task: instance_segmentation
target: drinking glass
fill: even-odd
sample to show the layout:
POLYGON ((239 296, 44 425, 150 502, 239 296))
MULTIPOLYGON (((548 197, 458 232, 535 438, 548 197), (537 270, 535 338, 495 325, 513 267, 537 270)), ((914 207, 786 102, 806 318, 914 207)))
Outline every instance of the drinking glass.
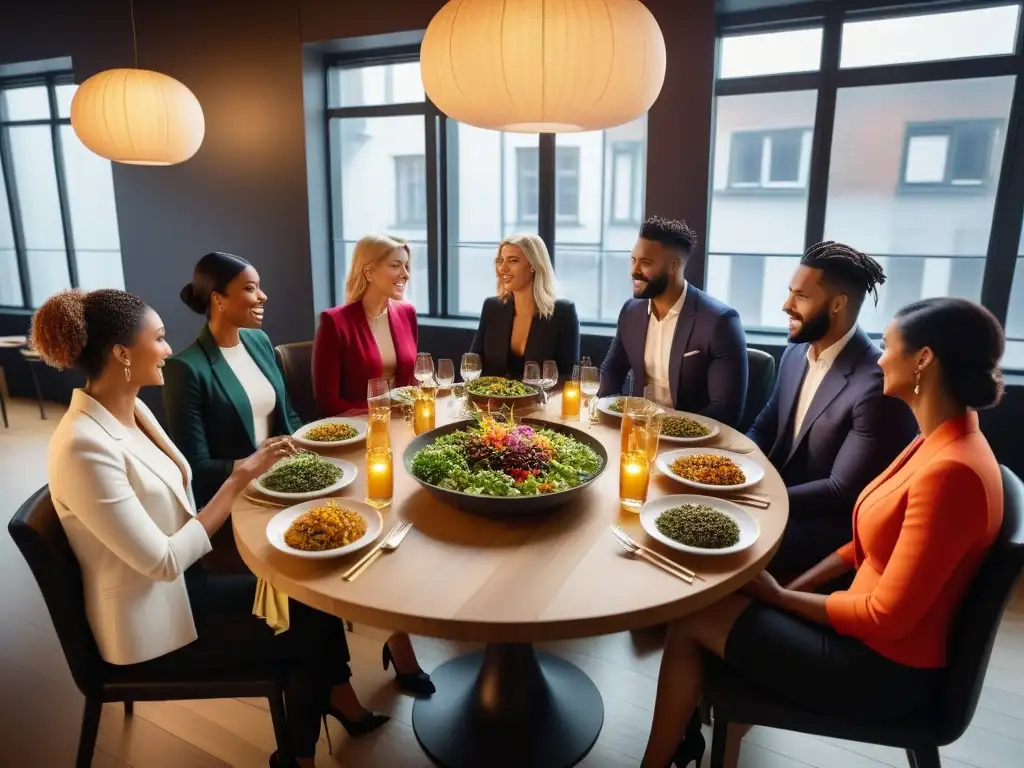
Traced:
POLYGON ((623 453, 633 450, 645 453, 651 462, 656 458, 665 411, 653 405, 644 398, 629 397, 624 399, 621 430, 621 448, 623 453))
POLYGON ((389 386, 386 379, 370 379, 367 387, 368 417, 367 448, 381 448, 390 450, 390 424, 392 404, 389 386))
POLYGON ((575 365, 573 369, 571 377, 564 383, 561 404, 561 414, 563 419, 577 420, 580 415, 581 396, 580 381, 580 365, 575 365))
POLYGON ((548 401, 548 394, 550 390, 554 388, 558 381, 558 367, 556 361, 552 360, 545 360, 542 365, 541 382, 544 393, 544 399, 545 405, 548 401))
POLYGON ((460 370, 461 377, 464 383, 463 388, 464 396, 463 407, 468 407, 469 395, 465 385, 478 378, 482 372, 482 362, 479 354, 473 353, 466 353, 462 356, 460 370))
POLYGON ((376 378, 368 380, 367 389, 367 402, 386 397, 390 400, 390 388, 387 380, 382 378, 376 378))
POLYGON ((584 398, 584 404, 588 411, 589 422, 592 426, 596 421, 596 413, 595 404, 600 385, 600 374, 598 368, 591 366, 581 366, 580 371, 580 389, 584 398))
POLYGON ((439 359, 437 363, 436 381, 439 388, 445 389, 449 389, 453 384, 455 377, 454 365, 452 359, 439 359))
POLYGON ((418 353, 415 365, 414 372, 415 377, 421 386, 427 386, 432 380, 434 376, 434 364, 430 353, 418 353))
POLYGON ((533 387, 540 392, 542 391, 542 381, 540 365, 535 361, 527 361, 524 365, 524 370, 522 379, 523 383, 533 387))

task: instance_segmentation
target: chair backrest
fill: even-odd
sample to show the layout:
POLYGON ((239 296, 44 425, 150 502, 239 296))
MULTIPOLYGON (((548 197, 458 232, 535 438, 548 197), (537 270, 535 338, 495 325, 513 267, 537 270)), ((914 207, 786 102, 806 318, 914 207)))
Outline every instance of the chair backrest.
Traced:
POLYGON ((275 351, 279 366, 283 372, 287 391, 297 412, 304 423, 312 422, 320 418, 314 395, 312 381, 312 359, 313 341, 284 344, 276 346, 275 351))
POLYGON ((941 736, 940 744, 948 744, 960 737, 968 726, 974 714, 984 681, 994 641, 1004 610, 1024 567, 1024 485, 1014 473, 1005 467, 1001 467, 1004 496, 1004 518, 1001 531, 980 569, 970 589, 965 596, 952 633, 950 649, 951 661, 947 686, 942 707, 941 736))
POLYGON ((86 695, 95 692, 101 684, 105 665, 100 655, 86 616, 80 567, 67 539, 52 501, 48 486, 44 486, 24 503, 9 522, 8 531, 27 562, 40 588, 77 687, 86 695))
POLYGON ((748 361, 748 385, 745 403, 741 419, 737 429, 744 433, 748 430, 767 403, 771 393, 774 379, 776 365, 774 357, 766 352, 748 347, 747 351, 748 361))

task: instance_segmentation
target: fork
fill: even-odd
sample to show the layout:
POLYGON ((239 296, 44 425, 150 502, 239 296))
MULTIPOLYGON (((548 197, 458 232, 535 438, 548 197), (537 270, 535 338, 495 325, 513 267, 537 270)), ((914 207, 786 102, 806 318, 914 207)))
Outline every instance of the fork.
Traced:
POLYGON ((613 533, 616 542, 626 551, 646 561, 672 575, 690 584, 693 584, 693 578, 682 571, 672 567, 668 566, 649 554, 645 549, 634 543, 628 543, 613 533))
POLYGON ((640 544, 629 536, 621 526, 613 524, 612 529, 613 534, 619 539, 625 543, 635 547, 656 558, 666 565, 681 571, 686 575, 694 579, 699 579, 703 580, 696 572, 666 557, 655 551, 640 544))
POLYGON ((379 556, 384 552, 392 552, 398 547, 412 526, 411 522, 406 521, 396 528, 391 533, 381 545, 367 558, 365 562, 355 568, 352 572, 345 574, 344 579, 351 582, 355 580, 376 561, 379 556))

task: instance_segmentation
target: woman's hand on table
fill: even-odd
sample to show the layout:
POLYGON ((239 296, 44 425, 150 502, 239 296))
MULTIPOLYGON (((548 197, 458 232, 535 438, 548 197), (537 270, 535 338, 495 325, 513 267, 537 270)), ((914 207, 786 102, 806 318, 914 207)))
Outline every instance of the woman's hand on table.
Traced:
POLYGON ((279 436, 269 438, 252 454, 237 465, 235 469, 235 474, 239 475, 246 485, 265 473, 276 463, 282 459, 295 454, 298 450, 296 445, 290 436, 279 436))

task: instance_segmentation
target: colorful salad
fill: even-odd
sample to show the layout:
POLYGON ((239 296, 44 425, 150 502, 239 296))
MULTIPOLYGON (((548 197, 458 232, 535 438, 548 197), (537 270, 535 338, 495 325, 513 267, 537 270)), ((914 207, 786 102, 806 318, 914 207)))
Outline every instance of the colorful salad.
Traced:
POLYGON ((529 425, 515 423, 510 416, 507 422, 500 422, 488 415, 482 415, 476 425, 443 435, 415 454, 411 462, 411 474, 427 484, 475 495, 494 496, 527 496, 565 491, 584 483, 598 474, 603 467, 603 461, 594 450, 569 436, 549 429, 536 429, 529 425))
POLYGON ((466 390, 471 394, 479 396, 498 397, 504 397, 508 398, 528 396, 537 392, 535 388, 522 382, 501 377, 488 376, 479 378, 466 384, 466 390))

